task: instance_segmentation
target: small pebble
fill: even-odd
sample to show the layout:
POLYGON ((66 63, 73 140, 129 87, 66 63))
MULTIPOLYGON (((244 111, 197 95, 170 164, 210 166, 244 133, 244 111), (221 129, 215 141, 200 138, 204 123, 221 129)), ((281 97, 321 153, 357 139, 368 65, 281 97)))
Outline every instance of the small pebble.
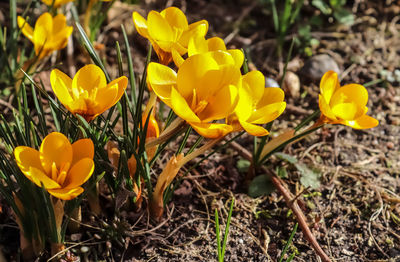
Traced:
POLYGON ((85 246, 82 246, 80 249, 81 253, 87 253, 89 251, 89 247, 85 246))
POLYGON ((241 239, 238 240, 239 244, 243 244, 244 243, 243 239, 239 238, 241 239))
POLYGON ((390 141, 389 142, 388 141, 386 145, 388 149, 393 149, 394 147, 394 143, 390 141))
POLYGON ((309 78, 314 81, 319 81, 322 77, 327 71, 332 70, 340 74, 340 70, 338 65, 335 60, 328 55, 326 54, 322 54, 311 57, 307 62, 306 62, 301 70, 301 74, 309 78))
POLYGON ((287 71, 282 85, 283 90, 292 97, 294 98, 298 98, 300 95, 300 80, 298 76, 294 73, 290 71, 287 71))
POLYGON ((266 77, 265 82, 266 87, 279 87, 279 85, 276 80, 275 80, 271 78, 266 77))

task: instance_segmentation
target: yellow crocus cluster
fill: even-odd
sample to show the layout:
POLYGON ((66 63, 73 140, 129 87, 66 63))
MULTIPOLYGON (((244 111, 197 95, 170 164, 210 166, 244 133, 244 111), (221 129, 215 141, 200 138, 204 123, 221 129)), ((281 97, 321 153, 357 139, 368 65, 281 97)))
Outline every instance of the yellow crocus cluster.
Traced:
POLYGON ((182 11, 175 7, 170 7, 160 12, 152 11, 148 14, 147 20, 136 12, 133 13, 133 20, 138 33, 150 41, 159 58, 159 63, 150 63, 147 70, 148 76, 147 80, 148 88, 152 91, 180 117, 188 123, 201 135, 208 138, 219 138, 233 131, 244 129, 252 135, 260 136, 268 134, 267 130, 256 124, 264 124, 277 118, 285 109, 284 92, 278 88, 264 88, 265 79, 261 72, 251 72, 243 76, 240 70, 244 60, 244 54, 238 49, 227 49, 223 40, 217 37, 206 39, 205 35, 208 29, 208 22, 204 20, 189 25, 185 16, 182 11), (172 59, 178 68, 177 72, 167 66, 172 59), (183 58, 186 53, 188 59, 183 58))
POLYGON ((166 66, 156 63, 150 63, 148 67, 148 84, 161 100, 173 109, 176 114, 187 122, 201 135, 208 138, 219 138, 233 131, 244 129, 252 135, 260 136, 268 134, 267 130, 255 124, 264 124, 277 118, 285 110, 284 93, 280 88, 264 88, 265 79, 261 72, 257 71, 251 72, 243 76, 240 71, 244 57, 242 52, 238 50, 226 50, 209 51, 205 48, 206 52, 199 52, 190 56, 181 63, 177 72, 166 66))
POLYGON ((46 12, 39 17, 36 22, 34 28, 29 25, 25 19, 18 15, 18 26, 21 28, 22 32, 34 45, 35 54, 39 57, 39 59, 44 57, 50 54, 54 51, 59 50, 63 48, 67 45, 68 39, 71 34, 73 30, 72 26, 67 26, 66 21, 66 17, 60 13, 53 18, 50 13, 46 12))

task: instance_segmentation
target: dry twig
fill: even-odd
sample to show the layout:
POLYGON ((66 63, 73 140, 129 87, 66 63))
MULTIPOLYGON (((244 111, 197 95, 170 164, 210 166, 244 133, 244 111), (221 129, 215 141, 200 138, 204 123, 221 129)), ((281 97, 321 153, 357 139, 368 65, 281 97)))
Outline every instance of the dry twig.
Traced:
MULTIPOLYGON (((324 262, 329 262, 332 260, 328 256, 323 250, 318 243, 310 229, 307 224, 306 219, 302 211, 297 202, 294 198, 292 194, 286 187, 283 181, 277 176, 269 170, 262 166, 262 170, 269 176, 275 187, 280 193, 284 198, 287 205, 294 213, 299 224, 307 240, 311 245, 314 250, 320 257, 324 262)), ((236 142, 233 142, 229 145, 237 150, 241 156, 250 161, 252 161, 252 157, 251 153, 236 142)))

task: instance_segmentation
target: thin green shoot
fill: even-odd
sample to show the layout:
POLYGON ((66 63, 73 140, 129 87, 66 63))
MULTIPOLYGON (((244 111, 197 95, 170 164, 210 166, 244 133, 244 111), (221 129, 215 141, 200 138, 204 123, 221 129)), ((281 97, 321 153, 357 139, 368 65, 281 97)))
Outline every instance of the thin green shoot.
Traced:
POLYGON ((218 210, 216 208, 215 211, 215 224, 216 228, 217 248, 218 260, 219 262, 223 262, 225 254, 230 225, 233 209, 235 199, 233 198, 232 198, 226 224, 225 229, 224 237, 222 242, 221 244, 220 235, 220 226, 218 214, 218 210))

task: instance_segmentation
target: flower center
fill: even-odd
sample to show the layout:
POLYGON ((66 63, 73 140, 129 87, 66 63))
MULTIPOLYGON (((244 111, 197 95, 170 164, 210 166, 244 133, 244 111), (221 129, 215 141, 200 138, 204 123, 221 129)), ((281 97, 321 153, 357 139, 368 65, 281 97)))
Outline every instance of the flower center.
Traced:
POLYGON ((62 186, 65 181, 66 177, 70 167, 70 163, 63 163, 58 171, 57 166, 55 162, 52 163, 51 175, 51 179, 55 181, 61 186, 62 186))

